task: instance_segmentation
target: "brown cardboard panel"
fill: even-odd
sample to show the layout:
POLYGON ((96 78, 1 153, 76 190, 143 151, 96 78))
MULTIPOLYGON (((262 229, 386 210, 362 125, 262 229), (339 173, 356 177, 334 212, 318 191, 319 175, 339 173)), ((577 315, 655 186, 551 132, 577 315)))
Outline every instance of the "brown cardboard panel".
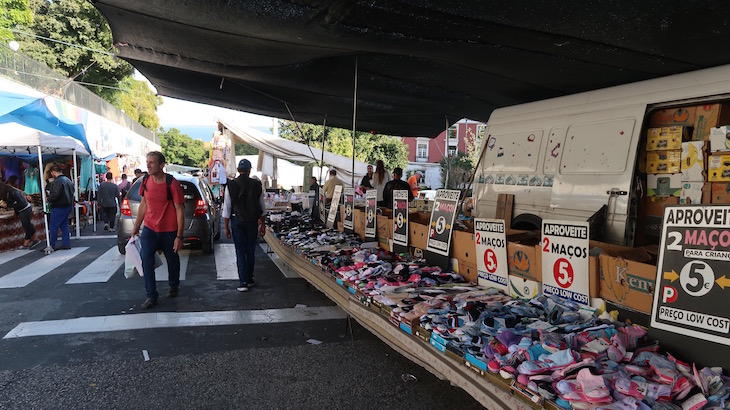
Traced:
POLYGON ((411 247, 419 248, 425 250, 427 245, 428 231, 427 224, 421 224, 413 221, 409 221, 409 238, 411 247))
POLYGON ((531 233, 527 233, 512 236, 508 236, 507 255, 508 260, 509 274, 521 277, 525 279, 542 282, 540 238, 539 236, 531 233))
POLYGON ((599 258, 600 279, 600 297, 626 307, 650 314, 652 304, 656 274, 656 266, 633 261, 629 259, 601 254, 599 258))
POLYGON ((454 230, 452 233, 451 256, 453 258, 466 261, 471 264, 476 264, 476 251, 473 233, 464 231, 454 230))
POLYGON ((708 105, 697 106, 695 115, 694 128, 692 139, 697 141, 709 139, 710 129, 714 127, 730 124, 730 105, 726 104, 708 104, 708 105))
POLYGON ((344 232, 345 209, 344 205, 340 205, 340 216, 339 220, 337 224, 337 230, 340 232, 344 232))
POLYGON ((377 215, 376 219, 376 223, 377 237, 380 239, 392 239, 392 230, 393 228, 392 221, 389 217, 381 215, 377 215))
POLYGON ((476 264, 470 262, 465 260, 459 260, 459 273, 466 281, 473 282, 477 282, 478 278, 478 273, 476 264))
POLYGON ((711 204, 726 204, 730 203, 730 192, 727 191, 730 189, 730 184, 726 182, 712 182, 711 185, 711 204))
POLYGON ((365 236, 365 214, 364 209, 356 208, 354 211, 354 232, 363 240, 365 236))
POLYGON ((669 205, 679 204, 679 197, 644 197, 643 204, 646 216, 656 216, 663 217, 664 213, 664 208, 669 205))
POLYGON ((691 106, 689 107, 683 107, 660 110, 653 112, 649 120, 649 126, 653 127, 676 126, 674 125, 683 126, 694 126, 696 115, 696 107, 691 106))

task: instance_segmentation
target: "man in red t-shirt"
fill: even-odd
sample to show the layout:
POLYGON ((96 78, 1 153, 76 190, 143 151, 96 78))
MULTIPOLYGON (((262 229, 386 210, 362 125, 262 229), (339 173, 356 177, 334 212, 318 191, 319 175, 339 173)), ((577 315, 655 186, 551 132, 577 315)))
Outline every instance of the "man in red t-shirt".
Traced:
POLYGON ((141 307, 143 309, 149 309, 157 305, 158 293, 156 289, 156 282, 154 266, 154 253, 159 249, 163 250, 167 262, 169 277, 169 287, 168 297, 177 297, 179 288, 180 264, 178 252, 183 247, 184 215, 184 198, 181 185, 178 181, 164 172, 165 158, 161 152, 153 151, 146 155, 147 168, 149 175, 145 176, 140 187, 140 193, 142 197, 134 226, 131 233, 132 238, 137 235, 143 222, 144 226, 140 237, 142 246, 141 251, 143 274, 147 296, 141 307))

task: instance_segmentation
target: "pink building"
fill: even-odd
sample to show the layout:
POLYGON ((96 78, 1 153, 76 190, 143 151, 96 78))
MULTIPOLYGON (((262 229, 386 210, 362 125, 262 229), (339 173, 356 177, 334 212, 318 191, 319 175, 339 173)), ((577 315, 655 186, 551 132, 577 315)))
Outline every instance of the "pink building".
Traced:
POLYGON ((405 171, 408 177, 416 171, 421 171, 425 176, 425 181, 420 181, 422 185, 435 189, 442 188, 439 163, 447 154, 454 154, 458 152, 464 152, 475 147, 479 150, 486 132, 486 124, 466 119, 462 119, 434 138, 422 137, 401 137, 402 142, 409 148, 409 164, 405 171))

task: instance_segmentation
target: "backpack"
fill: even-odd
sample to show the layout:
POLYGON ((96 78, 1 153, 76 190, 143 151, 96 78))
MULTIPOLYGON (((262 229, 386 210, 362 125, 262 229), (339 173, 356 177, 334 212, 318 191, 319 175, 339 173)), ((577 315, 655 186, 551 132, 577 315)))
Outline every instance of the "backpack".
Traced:
MULTIPOLYGON (((166 176, 167 198, 168 201, 172 201, 171 182, 172 184, 173 176, 171 175, 166 173, 165 176, 166 176)), ((144 197, 144 193, 147 189, 146 186, 149 175, 144 175, 141 185, 141 187, 140 196, 144 197)))
POLYGON ((262 187, 260 182, 249 178, 238 178, 240 179, 230 180, 228 185, 233 213, 239 218, 244 221, 256 221, 263 213, 259 200, 262 193, 262 187))

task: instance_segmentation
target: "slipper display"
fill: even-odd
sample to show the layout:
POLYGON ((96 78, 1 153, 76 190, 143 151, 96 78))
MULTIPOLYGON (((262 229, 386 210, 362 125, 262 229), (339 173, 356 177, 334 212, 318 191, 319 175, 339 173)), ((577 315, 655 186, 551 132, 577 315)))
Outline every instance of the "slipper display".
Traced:
POLYGON ((661 350, 658 342, 648 340, 647 330, 637 325, 622 323, 615 312, 597 312, 551 295, 540 295, 528 300, 514 299, 494 288, 486 288, 465 282, 463 277, 452 271, 428 265, 424 259, 408 254, 395 254, 378 248, 376 243, 363 244, 358 236, 322 227, 305 215, 284 214, 272 218, 269 214, 267 224, 277 239, 329 275, 361 302, 377 306, 389 322, 444 353, 477 363, 485 377, 511 379, 558 407, 568 409, 641 409, 658 408, 696 410, 704 408, 730 408, 730 378, 724 376, 721 368, 698 368, 661 350), (425 338, 415 330, 428 333, 425 338))

